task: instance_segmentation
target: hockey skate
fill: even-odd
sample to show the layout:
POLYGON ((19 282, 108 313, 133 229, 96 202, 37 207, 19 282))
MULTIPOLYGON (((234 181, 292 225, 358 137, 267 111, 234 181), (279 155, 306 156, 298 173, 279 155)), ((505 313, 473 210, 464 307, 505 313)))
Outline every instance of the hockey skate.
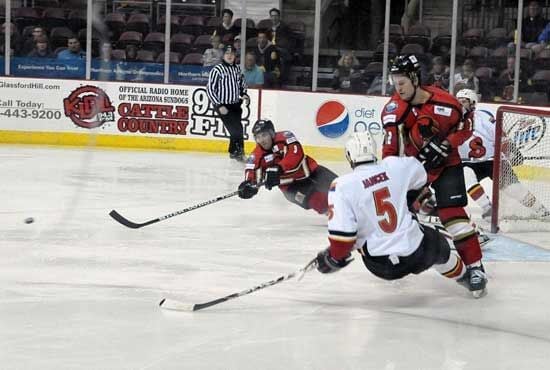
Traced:
POLYGON ((482 266, 476 266, 472 267, 468 267, 466 272, 463 277, 457 280, 459 284, 467 288, 472 294, 474 298, 480 298, 484 296, 487 292, 486 288, 487 280, 484 270, 482 266))
POLYGON ((484 212, 482 214, 482 219, 489 223, 491 223, 492 210, 493 209, 489 208, 484 212))

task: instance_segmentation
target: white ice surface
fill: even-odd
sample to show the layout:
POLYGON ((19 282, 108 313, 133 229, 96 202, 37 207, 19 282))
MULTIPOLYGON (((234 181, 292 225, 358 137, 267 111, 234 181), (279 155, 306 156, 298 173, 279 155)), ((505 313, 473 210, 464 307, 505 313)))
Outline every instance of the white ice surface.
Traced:
MULTIPOLYGON (((135 231, 115 223, 107 214, 113 207, 132 220, 142 222, 234 190, 242 177, 242 165, 216 155, 30 148, 2 146, 0 156, 0 369, 382 369, 386 370, 431 369, 549 369, 550 327, 549 315, 550 251, 498 237, 488 245, 485 264, 490 278, 488 296, 476 301, 463 288, 431 272, 389 283, 371 276, 358 259, 343 271, 328 276, 310 271, 301 282, 288 281, 192 314, 159 310, 159 299, 168 297, 192 303, 201 303, 249 288, 299 269, 327 244, 324 218, 288 203, 278 191, 263 191, 251 201, 233 198, 135 231), (28 217, 36 218, 32 225, 22 222, 28 217)), ((346 170, 342 163, 327 164, 341 174, 346 170)))

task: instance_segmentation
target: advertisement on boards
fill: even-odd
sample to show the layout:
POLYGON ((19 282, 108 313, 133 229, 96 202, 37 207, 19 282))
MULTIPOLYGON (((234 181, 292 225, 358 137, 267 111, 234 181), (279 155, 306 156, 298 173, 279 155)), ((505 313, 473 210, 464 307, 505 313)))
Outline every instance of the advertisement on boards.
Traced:
MULTIPOLYGON (((213 108, 208 99, 205 88, 201 87, 177 85, 161 85, 88 81, 51 80, 1 78, 0 89, 3 93, 0 99, 0 125, 3 130, 66 132, 85 133, 93 130, 97 133, 138 136, 222 139, 229 137, 218 114, 214 112, 213 108)), ((246 132, 246 139, 256 118, 257 106, 257 91, 248 91, 251 98, 250 106, 243 105, 242 122, 246 132)))

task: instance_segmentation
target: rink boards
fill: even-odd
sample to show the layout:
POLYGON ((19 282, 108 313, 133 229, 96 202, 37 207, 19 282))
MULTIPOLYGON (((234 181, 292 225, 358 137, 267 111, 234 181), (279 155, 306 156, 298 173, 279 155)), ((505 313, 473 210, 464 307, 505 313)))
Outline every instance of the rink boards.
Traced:
MULTIPOLYGON (((208 100, 205 88, 201 86, 175 85, 163 85, 143 83, 37 79, 0 77, 0 143, 69 146, 88 146, 153 150, 226 152, 228 133, 208 100)), ((251 100, 250 106, 243 106, 243 122, 247 151, 251 150, 254 144, 251 135, 252 126, 258 117, 272 119, 277 129, 293 131, 305 147, 306 152, 321 160, 339 160, 343 158, 342 147, 349 134, 356 131, 369 131, 380 144, 383 132, 380 117, 389 97, 248 89, 251 100)), ((500 105, 494 104, 480 104, 479 108, 494 114, 500 105)))

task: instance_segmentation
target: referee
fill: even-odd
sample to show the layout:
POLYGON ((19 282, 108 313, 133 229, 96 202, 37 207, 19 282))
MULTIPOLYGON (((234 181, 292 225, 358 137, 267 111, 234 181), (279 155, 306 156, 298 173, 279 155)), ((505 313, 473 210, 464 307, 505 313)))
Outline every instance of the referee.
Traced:
POLYGON ((241 121, 242 111, 241 104, 244 100, 247 105, 249 102, 249 97, 246 92, 246 84, 239 65, 235 64, 236 52, 235 48, 231 45, 225 45, 223 58, 222 62, 216 65, 210 72, 207 87, 207 94, 211 102, 221 118, 225 127, 230 135, 230 141, 228 151, 231 158, 240 161, 245 161, 244 150, 243 125, 241 121))

